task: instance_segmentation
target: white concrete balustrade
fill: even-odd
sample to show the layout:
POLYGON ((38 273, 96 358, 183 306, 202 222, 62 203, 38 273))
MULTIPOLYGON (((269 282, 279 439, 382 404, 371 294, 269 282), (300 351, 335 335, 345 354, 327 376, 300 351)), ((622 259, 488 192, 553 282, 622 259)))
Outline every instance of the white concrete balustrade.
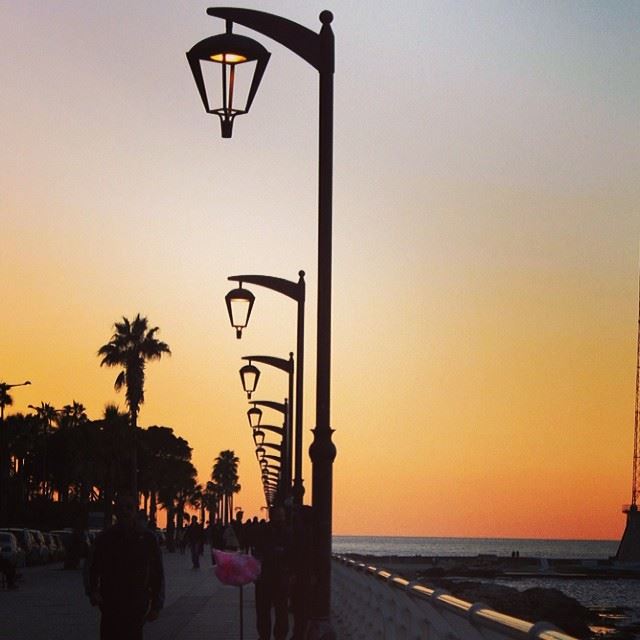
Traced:
POLYGON ((434 590, 408 581, 379 568, 365 565, 343 557, 334 556, 332 571, 332 611, 338 636, 355 640, 574 640, 572 636, 565 634, 549 623, 541 622, 534 624, 499 613, 480 603, 469 603, 454 597, 443 591, 434 590))

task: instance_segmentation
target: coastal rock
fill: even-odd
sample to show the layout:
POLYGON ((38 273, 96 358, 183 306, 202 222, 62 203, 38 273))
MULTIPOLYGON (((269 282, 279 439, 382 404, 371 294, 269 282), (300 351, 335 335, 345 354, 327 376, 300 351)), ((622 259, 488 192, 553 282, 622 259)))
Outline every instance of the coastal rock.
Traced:
MULTIPOLYGON (((567 633, 580 638, 590 637, 589 625, 597 621, 597 616, 577 601, 556 589, 542 588, 532 588, 521 592, 514 588, 501 585, 467 581, 461 582, 446 580, 438 580, 437 586, 444 588, 457 597, 469 602, 482 602, 499 612, 532 622, 544 620, 555 625, 567 633)), ((433 586, 432 580, 429 586, 433 586)))
POLYGON ((554 623, 568 633, 580 637, 585 637, 590 634, 589 625, 597 621, 597 615, 582 605, 576 600, 568 596, 559 590, 547 588, 531 588, 522 592, 523 605, 541 619, 554 623))

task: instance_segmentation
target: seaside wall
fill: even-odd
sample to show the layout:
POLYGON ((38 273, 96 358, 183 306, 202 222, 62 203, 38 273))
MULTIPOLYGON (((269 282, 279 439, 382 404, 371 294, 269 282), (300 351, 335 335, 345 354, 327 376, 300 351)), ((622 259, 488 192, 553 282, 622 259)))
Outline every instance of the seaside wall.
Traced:
POLYGON ((395 638, 411 639, 426 638, 437 640, 573 640, 572 636, 565 634, 546 622, 531 623, 499 613, 480 603, 473 604, 454 597, 443 591, 438 591, 412 583, 387 571, 335 555, 332 570, 333 599, 332 612, 339 637, 347 637, 351 640, 389 640, 395 638))

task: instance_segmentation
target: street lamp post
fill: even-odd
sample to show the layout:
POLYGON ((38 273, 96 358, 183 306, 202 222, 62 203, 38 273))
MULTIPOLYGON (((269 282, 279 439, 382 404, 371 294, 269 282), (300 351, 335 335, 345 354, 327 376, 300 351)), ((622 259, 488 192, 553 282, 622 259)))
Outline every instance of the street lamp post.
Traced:
MULTIPOLYGON (((324 11, 320 14, 321 29, 318 34, 299 24, 276 15, 248 9, 216 7, 207 9, 208 14, 226 21, 227 33, 217 37, 215 45, 208 48, 205 40, 195 45, 187 55, 195 80, 206 110, 229 119, 240 113, 229 110, 229 93, 230 83, 226 81, 230 61, 241 67, 244 60, 252 59, 257 61, 245 112, 249 108, 263 74, 269 53, 250 50, 244 41, 234 41, 231 26, 236 23, 258 32, 276 41, 309 63, 319 74, 319 173, 318 196, 318 290, 317 313, 316 404, 316 425, 310 451, 312 462, 312 503, 314 515, 314 565, 316 582, 308 638, 336 638, 330 620, 331 596, 331 550, 333 463, 336 455, 330 422, 332 212, 334 36, 330 25, 333 20, 332 12, 324 11), (223 114, 210 108, 205 94, 202 71, 200 65, 202 61, 222 62, 224 98, 223 114)), ((222 134, 232 136, 230 129, 222 134)))
POLYGON ((47 445, 48 429, 51 425, 52 420, 57 414, 61 414, 64 410, 58 410, 54 408, 46 403, 42 402, 40 407, 30 404, 29 403, 28 408, 33 409, 38 417, 42 421, 43 431, 43 453, 42 472, 43 476, 42 483, 42 493, 43 497, 46 496, 47 484, 47 445))
POLYGON ((291 414, 295 411, 294 424, 295 435, 293 440, 295 449, 295 468, 293 486, 293 497, 296 505, 302 505, 304 490, 302 471, 303 421, 304 350, 304 312, 306 292, 305 271, 299 271, 299 280, 296 282, 276 277, 261 275, 246 275, 232 276, 227 279, 240 283, 239 287, 229 292, 226 296, 227 307, 231 323, 236 330, 237 337, 241 337, 242 331, 248 324, 255 297, 250 291, 242 288, 242 284, 246 283, 264 287, 282 294, 294 300, 297 304, 295 382, 295 403, 291 392, 289 396, 291 404, 291 414))
POLYGON ((9 465, 8 444, 5 431, 4 418, 4 414, 5 406, 11 404, 12 400, 9 394, 9 390, 16 387, 32 385, 28 380, 22 383, 11 384, 3 382, 0 383, 0 526, 7 526, 10 524, 8 520, 9 476, 9 465))

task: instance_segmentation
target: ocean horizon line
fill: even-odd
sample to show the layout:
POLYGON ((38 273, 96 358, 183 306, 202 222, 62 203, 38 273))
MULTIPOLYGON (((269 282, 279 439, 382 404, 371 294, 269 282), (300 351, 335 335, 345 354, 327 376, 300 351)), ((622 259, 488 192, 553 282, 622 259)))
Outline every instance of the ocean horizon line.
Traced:
POLYGON ((515 541, 551 541, 574 542, 597 542, 616 543, 620 541, 620 538, 593 538, 557 537, 553 538, 543 537, 514 537, 508 536, 504 537, 492 536, 462 536, 458 535, 454 536, 440 535, 413 535, 391 534, 361 534, 333 533, 331 537, 338 538, 368 538, 391 539, 420 540, 424 539, 441 540, 492 540, 515 541))

